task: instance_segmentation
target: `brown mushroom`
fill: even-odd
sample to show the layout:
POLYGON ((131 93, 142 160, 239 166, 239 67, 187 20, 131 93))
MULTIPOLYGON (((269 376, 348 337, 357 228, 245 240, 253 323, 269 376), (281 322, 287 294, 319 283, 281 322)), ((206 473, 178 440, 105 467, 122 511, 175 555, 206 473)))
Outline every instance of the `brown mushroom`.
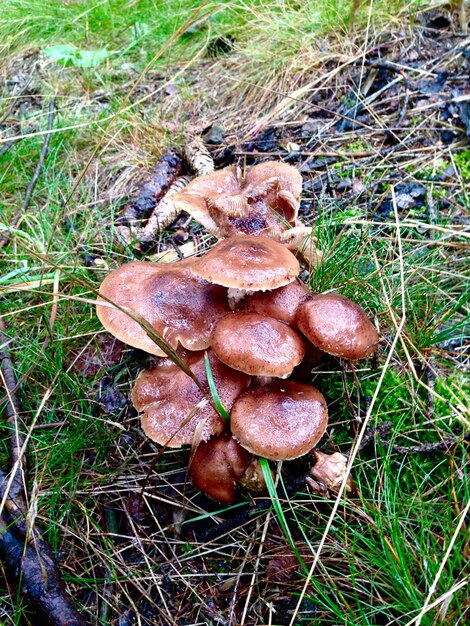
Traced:
POLYGON ((352 360, 364 358, 370 356, 377 350, 378 336, 376 329, 362 308, 357 304, 343 296, 335 294, 317 294, 299 306, 296 319, 298 327, 305 336, 319 349, 332 355, 352 360))
POLYGON ((208 202, 213 201, 222 196, 229 195, 237 196, 240 192, 241 171, 235 166, 228 167, 196 178, 192 181, 182 190, 172 196, 172 200, 177 208, 190 214, 193 218, 199 222, 210 232, 215 236, 219 238, 224 236, 221 230, 209 213, 208 202))
POLYGON ((235 312, 224 317, 217 325, 213 333, 211 343, 213 351, 221 361, 233 368, 254 376, 270 376, 282 378, 289 376, 294 368, 302 361, 305 353, 305 344, 303 340, 292 328, 280 321, 267 316, 249 312, 235 312))
POLYGON ((199 444, 192 459, 189 470, 189 475, 194 486, 211 498, 222 503, 232 503, 235 499, 235 490, 236 484, 244 475, 252 459, 252 455, 246 450, 240 446, 230 433, 224 433, 199 444))
POLYGON ((325 431, 328 417, 325 399, 319 391, 311 386, 290 381, 251 388, 241 394, 232 408, 231 417, 232 434, 242 446, 254 454, 273 460, 285 460, 294 459, 306 453, 314 447, 325 431))
MULTIPOLYGON (((210 337, 217 321, 229 312, 226 289, 217 285, 211 284, 192 273, 190 269, 195 262, 189 260, 175 263, 155 264, 144 262, 132 262, 124 265, 110 273, 103 282, 100 288, 100 294, 114 303, 129 310, 145 320, 175 349, 180 344, 190 350, 201 350, 210 346, 210 337)), ((104 327, 117 338, 130 345, 159 356, 165 354, 149 337, 139 323, 101 298, 97 302, 97 314, 104 327)))
POLYGON ((284 286, 270 291, 256 292, 246 296, 244 306, 245 311, 251 311, 266 315, 286 323, 291 326, 295 326, 296 313, 299 306, 309 296, 309 291, 305 284, 297 280, 295 280, 284 286))
MULTIPOLYGON (((142 415, 142 427, 149 438, 160 444, 175 448, 192 443, 197 428, 200 439, 204 441, 214 434, 220 434, 224 428, 224 422, 192 379, 177 366, 165 358, 151 370, 144 370, 137 379, 131 395, 133 405, 142 415)), ((228 367, 219 361, 212 351, 208 351, 210 365, 215 385, 222 404, 229 412, 237 396, 244 390, 249 381, 249 377, 228 367)), ((205 371, 204 352, 188 353, 185 360, 193 373, 210 395, 205 371)))
MULTIPOLYGON (((307 482, 314 491, 323 495, 328 495, 328 491, 337 494, 346 475, 347 463, 348 460, 346 456, 338 452, 331 454, 326 454, 320 451, 315 450, 313 453, 315 464, 310 471, 311 477, 307 477, 307 482)), ((350 495, 357 493, 357 488, 350 474, 346 477, 345 488, 345 494, 350 495)))
POLYGON ((241 235, 221 241, 199 260, 193 271, 196 275, 210 282, 227 287, 251 291, 274 289, 290 283, 300 272, 300 266, 294 255, 286 248, 280 244, 266 237, 256 237, 245 235, 241 235))
POLYGON ((195 179, 181 191, 175 194, 172 199, 179 208, 186 211, 218 238, 229 237, 239 234, 264 235, 276 238, 281 233, 296 223, 302 186, 301 174, 294 167, 280 162, 268 161, 257 165, 249 169, 244 180, 239 168, 232 166, 195 179))

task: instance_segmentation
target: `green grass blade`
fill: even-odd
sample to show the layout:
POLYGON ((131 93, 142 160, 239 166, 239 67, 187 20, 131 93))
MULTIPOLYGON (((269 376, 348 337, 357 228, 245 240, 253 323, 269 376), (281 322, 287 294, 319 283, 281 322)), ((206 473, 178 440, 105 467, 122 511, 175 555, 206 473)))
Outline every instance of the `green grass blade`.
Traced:
POLYGON ((218 412, 223 419, 228 422, 230 421, 230 414, 226 410, 222 404, 219 396, 217 390, 213 376, 207 352, 206 352, 204 357, 205 361, 205 368, 210 391, 215 406, 218 412))
POLYGON ((296 557, 304 572, 308 574, 309 571, 300 554, 291 533, 281 505, 278 496, 276 488, 272 476, 268 460, 264 458, 259 458, 260 465, 262 469, 264 478, 273 507, 284 535, 296 557))

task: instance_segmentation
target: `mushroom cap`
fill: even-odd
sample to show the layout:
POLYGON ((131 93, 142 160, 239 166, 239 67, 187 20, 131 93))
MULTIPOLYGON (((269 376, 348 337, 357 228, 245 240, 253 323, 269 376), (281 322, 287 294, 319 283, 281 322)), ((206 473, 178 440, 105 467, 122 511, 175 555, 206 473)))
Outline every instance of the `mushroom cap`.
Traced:
MULTIPOLYGON (((217 321, 229 312, 226 290, 218 285, 211 284, 193 274, 190 269, 194 262, 180 261, 176 263, 156 264, 136 261, 126 264, 110 273, 101 284, 99 292, 113 302, 132 311, 147 321, 173 348, 177 348, 179 341, 183 347, 192 350, 206 349, 210 344, 210 337, 217 321)), ((125 313, 106 304, 100 305, 103 300, 98 299, 97 314, 104 327, 120 340, 132 346, 162 357, 165 354, 150 338, 142 327, 125 313)))
POLYGON ((172 200, 178 208, 187 212, 215 236, 223 236, 218 226, 211 216, 209 210, 208 202, 216 200, 222 196, 231 195, 237 196, 240 193, 241 185, 240 181, 241 177, 240 169, 233 165, 203 176, 199 176, 192 181, 182 190, 172 195, 172 200))
POLYGON ((256 312, 260 314, 266 315, 281 321, 291 326, 295 326, 295 321, 297 310, 301 303, 306 299, 310 292, 304 283, 295 280, 284 286, 274 290, 262 292, 257 292, 247 295, 245 299, 245 310, 256 312))
MULTIPOLYGON (((224 429, 224 422, 210 403, 206 403, 186 424, 184 423, 195 408, 204 398, 202 393, 193 380, 176 365, 163 358, 161 363, 151 370, 144 370, 138 377, 131 394, 131 399, 134 406, 142 415, 142 428, 148 437, 158 443, 173 448, 192 443, 199 423, 204 420, 202 428, 198 433, 202 441, 206 441, 212 434, 220 434, 224 429)), ((229 411, 238 395, 244 390, 249 381, 249 377, 240 372, 234 371, 219 361, 212 351, 208 351, 213 379, 223 406, 229 411)), ((203 386, 209 392, 204 363, 204 352, 188 353, 186 360, 189 367, 203 386)))
POLYGON ((305 352, 305 342, 295 331, 286 324, 270 317, 256 313, 242 311, 229 314, 218 323, 213 333, 211 342, 213 351, 222 362, 237 370, 256 376, 273 376, 282 378, 288 376, 292 371, 303 359, 305 352))
POLYGON ((376 351, 379 338, 374 326, 360 306, 344 296, 333 294, 317 294, 301 305, 298 310, 297 317, 297 324, 302 333, 318 348, 332 355, 352 360, 364 358, 370 356, 376 351))
POLYGON ((281 162, 269 161, 249 168, 244 181, 239 167, 230 166, 195 179, 182 190, 172 196, 172 201, 181 209, 185 210, 218 238, 229 237, 242 233, 256 235, 262 234, 276 238, 290 226, 294 226, 300 203, 300 195, 302 188, 302 178, 299 172, 292 166, 281 162))
POLYGON ((298 200, 302 191, 302 177, 298 170, 293 166, 286 163, 273 161, 266 161, 256 165, 248 170, 245 177, 244 193, 248 195, 267 180, 274 178, 278 179, 280 188, 291 193, 298 200))
POLYGON ((211 498, 222 503, 232 503, 235 499, 235 483, 242 478, 252 459, 252 455, 242 447, 238 443, 228 432, 199 444, 192 459, 189 471, 190 478, 194 486, 211 498))
POLYGON ((235 288, 247 290, 265 290, 278 288, 291 282, 300 272, 299 263, 293 254, 282 245, 269 238, 261 236, 238 235, 219 242, 212 249, 199 259, 197 264, 193 269, 194 273, 207 281, 230 288, 235 288))
POLYGON ((296 458, 308 452, 318 441, 326 430, 328 416, 326 403, 324 397, 315 387, 290 381, 265 386, 250 388, 239 396, 232 409, 231 416, 231 427, 233 435, 242 446, 254 454, 273 460, 288 460, 296 458))

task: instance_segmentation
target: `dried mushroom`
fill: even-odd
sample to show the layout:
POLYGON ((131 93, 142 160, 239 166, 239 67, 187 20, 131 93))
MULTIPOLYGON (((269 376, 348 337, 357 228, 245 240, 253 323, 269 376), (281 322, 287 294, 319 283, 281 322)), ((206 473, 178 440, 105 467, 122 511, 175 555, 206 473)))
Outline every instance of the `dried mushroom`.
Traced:
POLYGON ((229 237, 239 234, 264 235, 276 238, 283 232, 296 224, 302 186, 302 177, 295 168, 285 163, 270 161, 251 167, 244 178, 239 167, 231 166, 195 179, 181 191, 172 196, 173 202, 181 209, 186 211, 218 238, 229 237))

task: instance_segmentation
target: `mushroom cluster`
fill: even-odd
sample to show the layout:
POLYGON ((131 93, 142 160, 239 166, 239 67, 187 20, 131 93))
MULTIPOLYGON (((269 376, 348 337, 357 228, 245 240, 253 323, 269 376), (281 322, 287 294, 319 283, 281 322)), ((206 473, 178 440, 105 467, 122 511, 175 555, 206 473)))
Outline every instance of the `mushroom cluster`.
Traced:
MULTIPOLYGON (((141 415, 143 429, 149 438, 162 445, 174 448, 189 444, 195 448, 190 465, 190 475, 195 486, 217 501, 227 503, 234 501, 236 483, 256 475, 256 457, 274 460, 291 460, 303 455, 313 448, 326 430, 328 415, 325 399, 317 388, 290 379, 293 370, 307 359, 326 353, 353 360, 370 356, 376 349, 379 340, 375 328, 361 307, 343 296, 331 294, 313 294, 299 281, 300 265, 295 256, 279 242, 262 235, 239 234, 221 241, 201 257, 170 263, 131 262, 110 273, 102 283, 96 312, 105 328, 122 341, 160 357, 155 366, 139 375, 131 394, 132 402, 141 415), (157 345, 147 331, 149 325, 162 341, 157 345), (174 350, 185 363, 185 372, 175 363, 174 350), (230 413, 229 424, 220 413, 230 413)), ((221 194, 217 205, 235 207, 234 197, 221 194)), ((265 193, 280 192, 276 184, 265 193)))
POLYGON ((300 255, 307 264, 312 266, 316 265, 322 253, 315 248, 310 227, 304 225, 299 218, 300 196, 302 188, 302 177, 295 167, 282 162, 266 161, 250 168, 244 173, 234 165, 199 176, 170 197, 177 212, 186 211, 194 219, 200 223, 214 236, 219 239, 227 238, 241 234, 260 235, 272 238, 300 255))

